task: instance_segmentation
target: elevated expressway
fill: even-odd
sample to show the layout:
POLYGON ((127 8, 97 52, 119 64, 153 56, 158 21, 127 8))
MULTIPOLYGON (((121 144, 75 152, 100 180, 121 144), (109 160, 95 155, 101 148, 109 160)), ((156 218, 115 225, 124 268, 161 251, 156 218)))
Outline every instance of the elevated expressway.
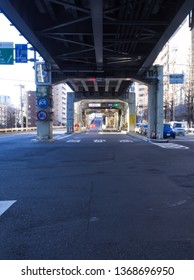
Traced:
POLYGON ((157 97, 156 90, 162 96, 162 87, 161 83, 162 73, 161 67, 151 68, 154 61, 164 45, 188 14, 190 13, 190 27, 193 28, 193 20, 191 12, 194 7, 194 2, 189 0, 178 0, 174 1, 164 0, 81 0, 16 0, 0 0, 0 8, 7 17, 43 58, 51 68, 52 78, 52 84, 66 82, 75 93, 75 101, 101 99, 118 100, 131 104, 130 98, 133 94, 129 92, 129 88, 133 81, 137 80, 150 85, 149 94, 151 96, 149 105, 150 131, 155 130, 161 132, 161 122, 158 118, 162 119, 162 97, 154 107, 157 97), (160 110, 156 109, 160 103, 160 110), (160 123, 157 128, 155 123, 160 123))

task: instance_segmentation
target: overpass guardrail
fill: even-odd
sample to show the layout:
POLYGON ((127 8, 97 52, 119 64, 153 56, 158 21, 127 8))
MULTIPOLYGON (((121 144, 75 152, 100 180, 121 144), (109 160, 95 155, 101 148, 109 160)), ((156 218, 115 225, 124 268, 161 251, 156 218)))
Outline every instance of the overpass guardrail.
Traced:
MULTIPOLYGON (((18 128, 0 128, 0 134, 3 133, 10 133, 21 132, 25 132, 36 131, 37 129, 37 127, 29 127, 25 128, 27 127, 21 128, 22 127, 18 128)), ((65 126, 53 126, 53 129, 61 129, 66 128, 65 126)))

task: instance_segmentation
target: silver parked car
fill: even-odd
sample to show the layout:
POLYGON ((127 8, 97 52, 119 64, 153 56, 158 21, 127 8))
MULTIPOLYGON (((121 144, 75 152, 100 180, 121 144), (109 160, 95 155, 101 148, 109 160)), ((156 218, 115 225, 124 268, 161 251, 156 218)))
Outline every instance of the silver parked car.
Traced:
POLYGON ((141 134, 143 135, 147 135, 148 131, 148 124, 142 124, 140 131, 141 134))
POLYGON ((186 131, 185 133, 185 127, 183 123, 184 122, 172 121, 169 123, 173 126, 172 127, 174 130, 176 134, 177 135, 181 135, 185 136, 186 131))

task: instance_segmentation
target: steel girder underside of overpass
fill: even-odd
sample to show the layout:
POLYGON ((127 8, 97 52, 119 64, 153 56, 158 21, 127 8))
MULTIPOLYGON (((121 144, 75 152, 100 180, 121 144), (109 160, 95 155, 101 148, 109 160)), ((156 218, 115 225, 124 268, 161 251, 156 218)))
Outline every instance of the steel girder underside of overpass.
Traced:
POLYGON ((118 97, 127 91, 133 79, 144 80, 145 72, 150 68, 161 49, 166 42, 193 8, 193 1, 187 0, 105 0, 27 0, 0 0, 0 7, 2 11, 28 41, 51 66, 53 83, 64 81, 76 92, 83 93, 94 92, 102 98, 104 93, 110 93, 118 97))

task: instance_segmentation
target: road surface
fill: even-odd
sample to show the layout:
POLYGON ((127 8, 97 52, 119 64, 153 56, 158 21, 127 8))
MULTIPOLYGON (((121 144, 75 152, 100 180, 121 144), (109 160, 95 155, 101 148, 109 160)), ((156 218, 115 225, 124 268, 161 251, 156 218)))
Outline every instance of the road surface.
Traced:
POLYGON ((53 259, 59 260, 66 259, 72 260, 77 259, 112 259, 194 259, 194 136, 178 137, 168 143, 149 143, 144 137, 119 133, 98 133, 98 131, 89 131, 84 133, 66 134, 55 133, 55 142, 39 142, 35 140, 35 133, 0 135, 0 144, 1 148, 0 161, 1 168, 0 189, 0 259, 10 260, 53 259))

